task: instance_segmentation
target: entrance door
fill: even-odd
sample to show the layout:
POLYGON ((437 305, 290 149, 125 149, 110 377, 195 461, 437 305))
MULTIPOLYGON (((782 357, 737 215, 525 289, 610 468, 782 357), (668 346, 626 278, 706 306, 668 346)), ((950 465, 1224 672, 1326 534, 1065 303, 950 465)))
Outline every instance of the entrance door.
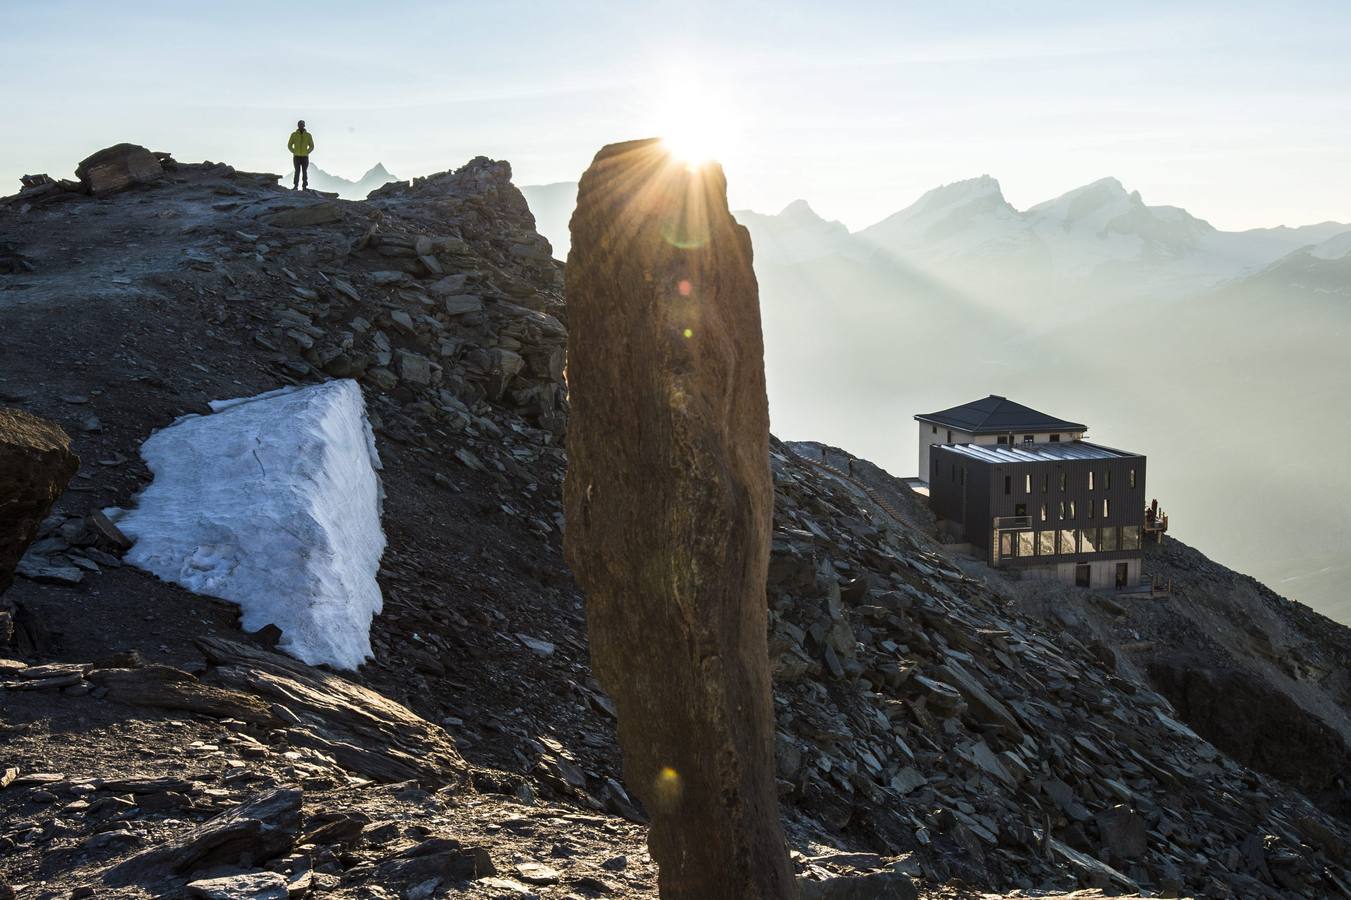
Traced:
POLYGON ((1128 574, 1129 568, 1127 562, 1116 563, 1115 572, 1115 584, 1117 589, 1122 589, 1128 586, 1128 574))
POLYGON ((1087 564, 1080 564, 1075 566, 1075 585, 1081 587, 1089 587, 1091 583, 1091 567, 1087 564))

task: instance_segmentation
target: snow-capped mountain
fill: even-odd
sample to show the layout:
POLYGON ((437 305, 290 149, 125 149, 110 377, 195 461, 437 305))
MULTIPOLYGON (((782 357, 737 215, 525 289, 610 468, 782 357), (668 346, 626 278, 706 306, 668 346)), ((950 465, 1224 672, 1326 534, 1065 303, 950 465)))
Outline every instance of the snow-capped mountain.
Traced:
POLYGON ((747 210, 739 210, 734 213, 737 220, 751 231, 754 239, 754 250, 757 261, 780 263, 794 263, 835 254, 848 256, 852 252, 859 252, 851 240, 847 227, 838 221, 827 221, 816 213, 805 200, 798 199, 792 202, 776 215, 767 215, 747 210))

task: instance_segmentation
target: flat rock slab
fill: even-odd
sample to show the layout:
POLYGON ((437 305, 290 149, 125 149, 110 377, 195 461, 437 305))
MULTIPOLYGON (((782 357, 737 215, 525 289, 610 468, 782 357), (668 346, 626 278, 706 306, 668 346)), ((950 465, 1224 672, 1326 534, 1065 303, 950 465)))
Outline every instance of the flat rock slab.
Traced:
POLYGON ((134 856, 106 872, 104 881, 113 886, 125 885, 160 867, 182 875, 216 866, 233 866, 245 861, 256 864, 272 859, 289 851, 294 845, 299 830, 302 793, 299 787, 283 787, 262 794, 213 818, 165 843, 134 856))
POLYGON ((848 876, 828 879, 821 881, 801 881, 801 900, 917 900, 918 892, 910 878, 898 873, 886 872, 857 876, 848 876))
POLYGON ((288 900, 288 882, 284 876, 271 872, 255 872, 230 876, 193 881, 186 886, 191 897, 207 900, 288 900))
POLYGON ((280 212, 267 218, 267 223, 276 227, 291 228, 327 224, 342 220, 343 216, 342 206, 334 202, 323 202, 280 212))

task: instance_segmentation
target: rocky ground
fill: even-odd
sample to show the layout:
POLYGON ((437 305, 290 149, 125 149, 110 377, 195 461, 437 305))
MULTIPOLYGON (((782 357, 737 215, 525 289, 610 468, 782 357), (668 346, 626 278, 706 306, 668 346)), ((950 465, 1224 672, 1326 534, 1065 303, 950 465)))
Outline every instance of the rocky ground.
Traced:
MULTIPOLYGON (((271 177, 162 157, 115 190, 85 194, 78 183, 43 181, 0 203, 0 402, 49 418, 69 431, 82 466, 2 599, 13 622, 0 658, 0 896, 654 897, 655 873, 644 851, 643 816, 622 785, 610 703, 589 675, 583 603, 561 559, 561 492, 567 407, 561 380, 567 319, 560 272, 503 163, 478 158, 455 172, 383 187, 362 203, 282 190, 271 177), (234 609, 120 565, 120 537, 93 513, 129 503, 149 477, 136 451, 150 431, 216 400, 329 377, 356 377, 363 386, 386 471, 384 611, 373 623, 375 658, 356 673, 326 673, 273 654, 268 634, 241 635, 234 609), (188 886, 215 877, 236 878, 236 887, 188 886)), ((1175 578, 1171 599, 1116 602, 1007 580, 934 544, 924 505, 882 471, 820 447, 776 444, 770 647, 775 668, 779 790, 798 874, 812 881, 871 872, 872 896, 905 896, 912 878, 924 896, 1028 895, 1077 890, 1218 897, 1328 897, 1348 894, 1345 724, 1348 632, 1170 542, 1146 566, 1175 578)))

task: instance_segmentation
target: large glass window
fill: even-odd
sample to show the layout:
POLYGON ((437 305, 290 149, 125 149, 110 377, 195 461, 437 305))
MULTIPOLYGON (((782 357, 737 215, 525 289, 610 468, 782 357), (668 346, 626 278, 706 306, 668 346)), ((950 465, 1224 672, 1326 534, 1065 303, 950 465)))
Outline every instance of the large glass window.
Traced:
POLYGON ((1056 530, 1044 530, 1037 532, 1038 542, 1038 555, 1045 556, 1052 556, 1056 554, 1056 530))
POLYGON ((1099 551, 1104 552, 1110 552, 1118 549, 1118 528, 1114 527, 1103 527, 1100 531, 1100 535, 1098 547, 1099 551))
POLYGON ((1122 526, 1121 531, 1121 550, 1140 550, 1140 526, 1122 526))
POLYGON ((1018 555, 1022 557, 1030 557, 1035 555, 1035 534, 1031 531, 1023 531, 1018 533, 1018 555))
POLYGON ((1079 530, 1080 550, 1081 553, 1090 553, 1097 552, 1097 528, 1089 528, 1079 530))
POLYGON ((1058 553, 1062 555, 1073 555, 1076 551, 1076 546, 1075 531, 1072 529, 1062 529, 1058 531, 1058 553))
POLYGON ((1001 559, 1015 556, 1015 537, 1013 532, 999 532, 999 551, 1001 559))

